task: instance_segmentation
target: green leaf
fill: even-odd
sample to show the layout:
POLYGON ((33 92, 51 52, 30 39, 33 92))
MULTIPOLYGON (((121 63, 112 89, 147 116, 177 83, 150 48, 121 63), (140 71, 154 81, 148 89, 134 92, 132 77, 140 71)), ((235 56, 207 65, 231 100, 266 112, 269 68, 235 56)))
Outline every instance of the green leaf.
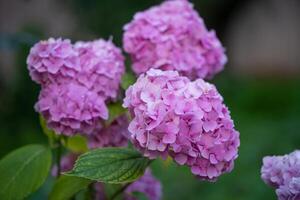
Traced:
POLYGON ((93 150, 82 155, 78 158, 72 171, 66 173, 66 175, 86 178, 91 180, 98 181, 106 183, 115 184, 119 184, 123 183, 132 182, 142 176, 145 170, 150 163, 150 160, 144 157, 139 153, 133 149, 123 148, 103 148, 99 149, 93 150))
POLYGON ((72 198, 75 194, 84 189, 89 185, 92 181, 83 178, 68 176, 61 176, 55 183, 55 184, 50 194, 49 199, 50 200, 66 200, 72 198))
POLYGON ((0 162, 0 199, 10 200, 11 199, 22 199, 38 189, 44 182, 48 175, 50 169, 51 163, 51 153, 50 149, 42 145, 29 145, 20 148, 10 153, 3 158, 0 162))
POLYGON ((88 150, 87 143, 87 139, 84 137, 80 135, 77 135, 73 136, 66 138, 66 142, 65 144, 66 148, 67 148, 73 152, 78 153, 82 153, 87 151, 88 150))
POLYGON ((109 118, 105 123, 108 125, 113 122, 116 118, 125 113, 126 113, 126 109, 121 106, 123 105, 119 102, 117 102, 115 103, 109 104, 108 106, 109 114, 109 118))
POLYGON ((129 73, 125 73, 122 78, 121 85, 121 87, 125 90, 131 85, 135 83, 136 79, 137 78, 133 75, 135 74, 129 73))

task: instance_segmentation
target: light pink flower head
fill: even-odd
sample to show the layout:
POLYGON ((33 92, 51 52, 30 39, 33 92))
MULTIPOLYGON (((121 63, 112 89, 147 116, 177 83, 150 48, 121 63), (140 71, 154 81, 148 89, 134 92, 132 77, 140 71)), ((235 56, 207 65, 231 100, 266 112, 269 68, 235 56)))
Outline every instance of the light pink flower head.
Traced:
POLYGON ((72 82, 64 84, 57 84, 53 83, 42 89, 39 96, 39 99, 35 106, 36 111, 42 114, 46 121, 49 128, 53 129, 57 134, 72 135, 77 133, 86 134, 90 134, 93 130, 99 126, 101 120, 108 119, 108 111, 103 98, 95 92, 89 90, 85 87, 81 85, 76 82, 72 82))
POLYGON ((193 5, 186 0, 164 1, 161 5, 153 7, 145 11, 137 13, 129 24, 125 25, 124 30, 123 42, 125 51, 130 55, 133 63, 133 71, 138 74, 144 73, 151 68, 156 68, 164 70, 177 70, 181 74, 193 79, 196 78, 210 78, 222 70, 227 61, 223 48, 214 31, 208 31, 202 19, 193 8, 193 5))
POLYGON ((204 179, 213 180, 223 173, 231 171, 233 167, 233 161, 237 158, 237 154, 239 143, 239 134, 235 129, 227 108, 223 103, 223 99, 214 86, 200 79, 191 82, 188 78, 181 76, 176 71, 163 71, 155 69, 150 69, 146 74, 142 74, 134 85, 130 86, 126 92, 126 96, 124 100, 123 106, 130 109, 133 119, 129 126, 132 141, 147 157, 152 158, 159 156, 165 157, 171 155, 178 164, 191 166, 192 173, 204 179))
POLYGON ((129 122, 127 117, 126 115, 122 115, 117 118, 107 127, 101 127, 92 132, 92 134, 88 136, 88 144, 89 148, 113 147, 117 147, 126 146, 128 145, 128 141, 127 137, 129 133, 128 132, 128 126, 129 122))
POLYGON ((296 200, 300 199, 300 151, 297 150, 287 155, 281 156, 268 156, 264 157, 263 161, 263 165, 261 171, 261 176, 264 182, 272 187, 276 188, 276 192, 278 199, 283 200, 296 200))

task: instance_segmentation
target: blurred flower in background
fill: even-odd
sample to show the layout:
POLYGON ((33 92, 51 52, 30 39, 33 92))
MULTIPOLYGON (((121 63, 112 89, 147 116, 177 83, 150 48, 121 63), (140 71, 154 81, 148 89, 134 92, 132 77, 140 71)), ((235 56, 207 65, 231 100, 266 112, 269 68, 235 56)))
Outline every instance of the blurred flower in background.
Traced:
POLYGON ((300 151, 297 150, 287 155, 281 156, 268 156, 264 157, 263 161, 263 165, 261 169, 261 176, 264 182, 272 187, 276 188, 276 192, 278 199, 283 200, 295 200, 300 199, 300 151))

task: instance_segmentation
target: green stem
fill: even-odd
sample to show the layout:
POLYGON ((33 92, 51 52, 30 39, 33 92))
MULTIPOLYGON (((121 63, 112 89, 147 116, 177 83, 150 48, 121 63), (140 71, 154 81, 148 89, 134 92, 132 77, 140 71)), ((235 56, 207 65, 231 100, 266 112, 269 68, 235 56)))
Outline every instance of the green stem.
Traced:
POLYGON ((57 173, 57 178, 60 176, 61 172, 61 162, 62 146, 61 139, 60 136, 57 140, 57 144, 58 144, 57 148, 56 152, 57 150, 56 155, 57 153, 56 157, 57 173))
POLYGON ((125 191, 127 187, 131 184, 133 183, 128 183, 124 185, 119 189, 111 196, 110 200, 113 200, 117 197, 124 191, 125 191))
POLYGON ((87 199, 95 199, 95 197, 94 184, 92 183, 88 185, 87 192, 87 199))

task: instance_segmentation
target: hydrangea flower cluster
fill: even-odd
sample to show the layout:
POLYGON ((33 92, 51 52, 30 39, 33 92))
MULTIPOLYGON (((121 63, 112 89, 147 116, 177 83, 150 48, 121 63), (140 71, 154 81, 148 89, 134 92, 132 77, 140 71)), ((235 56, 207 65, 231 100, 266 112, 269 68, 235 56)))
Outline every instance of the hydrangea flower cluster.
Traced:
POLYGON ((108 111, 105 103, 109 100, 116 98, 122 75, 125 69, 124 62, 124 58, 120 50, 110 41, 105 41, 101 39, 90 42, 77 42, 73 46, 69 40, 56 39, 50 38, 49 40, 40 42, 34 45, 30 51, 27 61, 28 67, 32 80, 41 85, 42 89, 40 93, 39 99, 35 107, 37 111, 41 113, 46 120, 49 127, 53 129, 59 134, 71 135, 76 133, 89 134, 98 126, 99 120, 108 118, 108 111))
POLYGON ((96 129, 92 134, 88 136, 88 144, 89 148, 93 148, 112 147, 119 147, 126 146, 128 145, 128 141, 127 136, 129 135, 128 130, 128 126, 129 122, 127 116, 124 114, 115 119, 108 127, 104 127, 96 129))
POLYGON ((150 69, 146 74, 142 74, 134 85, 130 86, 126 92, 126 96, 124 100, 123 106, 129 109, 133 118, 129 126, 132 141, 147 157, 152 158, 159 156, 165 157, 168 155, 172 156, 177 163, 181 165, 188 165, 193 173, 199 177, 208 180, 213 180, 224 173, 232 170, 234 161, 237 157, 237 153, 239 145, 239 133, 234 129, 234 125, 227 108, 223 103, 223 99, 214 86, 200 79, 191 82, 188 78, 181 76, 175 71, 163 71, 155 69, 150 69))
MULTIPOLYGON (((160 200, 162 195, 162 188, 161 184, 152 174, 150 170, 151 169, 147 169, 144 175, 136 181, 129 185, 125 190, 123 196, 122 200, 137 200, 139 199, 132 195, 133 192, 138 192, 142 193, 150 200, 160 200)), ((104 191, 104 187, 102 183, 96 183, 95 186, 96 196, 95 194, 95 199, 100 200, 105 200, 104 191)))
POLYGON ((214 31, 208 31, 202 19, 193 8, 193 5, 186 0, 164 1, 161 5, 153 7, 145 11, 136 13, 132 21, 124 27, 123 45, 125 50, 131 57, 133 64, 133 69, 135 73, 140 74, 145 72, 152 68, 156 68, 164 70, 177 70, 181 74, 193 79, 196 78, 210 78, 214 75, 222 70, 227 61, 224 48, 222 46, 214 31))
POLYGON ((261 171, 261 176, 264 182, 272 187, 276 188, 276 193, 279 200, 295 200, 300 199, 300 150, 297 150, 287 155, 281 156, 270 156, 264 157, 263 161, 263 165, 261 171))

